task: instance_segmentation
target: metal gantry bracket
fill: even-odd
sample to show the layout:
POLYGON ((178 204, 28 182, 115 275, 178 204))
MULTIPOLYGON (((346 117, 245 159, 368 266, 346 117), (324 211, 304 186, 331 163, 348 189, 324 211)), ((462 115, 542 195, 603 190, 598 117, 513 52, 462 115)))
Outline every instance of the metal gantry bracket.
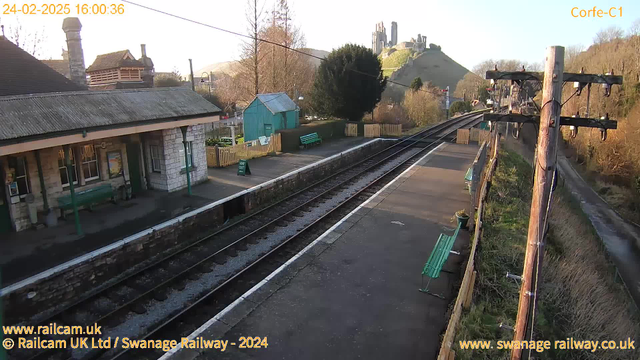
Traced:
POLYGON ((522 277, 518 275, 517 275, 507 272, 506 275, 507 278, 513 279, 518 282, 520 282, 522 281, 522 277))
MULTIPOLYGON (((563 82, 575 82, 587 84, 590 83, 598 83, 608 85, 622 85, 623 81, 623 77, 618 75, 613 75, 613 71, 606 74, 595 74, 573 73, 563 73, 563 82)), ((517 71, 513 72, 505 71, 490 70, 486 72, 486 79, 495 81, 497 80, 542 81, 544 78, 544 72, 529 72, 517 71)))
MULTIPOLYGON (((604 129, 617 129, 617 121, 613 120, 609 120, 608 115, 599 120, 597 119, 560 116, 560 125, 563 126, 588 127, 604 129)), ((527 123, 539 123, 540 119, 539 115, 504 114, 495 113, 483 114, 483 121, 500 122, 527 123)))
POLYGON ((509 331, 514 332, 514 328, 511 326, 505 324, 501 322, 499 325, 499 328, 502 329, 509 331))

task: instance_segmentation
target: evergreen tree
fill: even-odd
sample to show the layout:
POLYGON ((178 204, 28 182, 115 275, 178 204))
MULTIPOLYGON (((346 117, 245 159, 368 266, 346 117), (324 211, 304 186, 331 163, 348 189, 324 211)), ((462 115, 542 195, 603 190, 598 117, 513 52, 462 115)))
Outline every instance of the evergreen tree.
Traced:
POLYGON ((379 101, 388 81, 382 74, 382 66, 379 58, 366 47, 353 44, 348 44, 331 52, 318 68, 312 90, 312 99, 315 110, 321 114, 345 118, 354 121, 360 121, 365 113, 373 110, 379 101))

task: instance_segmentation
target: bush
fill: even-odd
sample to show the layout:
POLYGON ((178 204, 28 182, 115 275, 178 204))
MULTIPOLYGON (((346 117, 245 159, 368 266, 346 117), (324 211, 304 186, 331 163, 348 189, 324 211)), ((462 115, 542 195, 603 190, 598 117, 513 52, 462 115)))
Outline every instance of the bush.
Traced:
POLYGON ((457 101, 450 105, 450 112, 451 114, 460 113, 465 113, 471 111, 472 109, 470 102, 466 101, 457 101))
MULTIPOLYGON (((412 124, 408 117, 406 110, 400 105, 388 99, 384 99, 377 105, 374 111, 373 122, 376 123, 403 124, 403 127, 407 127, 412 124)), ((369 113, 364 116, 363 120, 366 122, 371 122, 371 114, 369 113)))
POLYGON ((411 121, 417 126, 422 126, 438 122, 442 117, 442 113, 441 102, 436 89, 426 85, 416 92, 410 89, 406 91, 403 105, 411 121))

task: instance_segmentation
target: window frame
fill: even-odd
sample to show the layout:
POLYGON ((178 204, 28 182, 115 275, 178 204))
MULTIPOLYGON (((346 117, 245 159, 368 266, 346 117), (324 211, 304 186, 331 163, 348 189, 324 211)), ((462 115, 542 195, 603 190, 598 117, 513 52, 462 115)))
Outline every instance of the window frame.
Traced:
POLYGON ((13 179, 17 186, 18 190, 18 196, 23 200, 27 195, 31 193, 32 191, 30 184, 29 173, 27 162, 25 156, 17 156, 16 161, 15 178, 13 179), (26 192, 24 193, 20 192, 20 187, 18 179, 24 179, 24 183, 26 188, 26 192), (25 175, 18 175, 18 168, 19 164, 22 164, 22 168, 25 175))
MULTIPOLYGON (((59 173, 62 186, 63 189, 70 186, 68 170, 64 160, 64 148, 58 151, 58 161, 62 161, 62 167, 59 162, 58 166, 59 172, 63 169, 67 175, 67 182, 66 184, 62 182, 62 177, 59 173), (62 159, 60 159, 60 155, 62 152, 62 159)), ((75 155, 73 149, 70 149, 71 155, 71 162, 75 177, 75 181, 73 181, 73 184, 76 185, 79 183, 79 178, 77 170, 75 155)))
MULTIPOLYGON (((190 170, 194 168, 193 163, 193 159, 192 142, 190 141, 188 142, 187 143, 187 151, 189 166, 190 170)), ((181 159, 181 170, 186 170, 187 166, 183 164, 185 161, 185 157, 184 155, 185 147, 183 142, 180 146, 179 154, 181 159)))
POLYGON ((83 145, 80 149, 81 153, 81 166, 83 173, 83 177, 84 175, 85 165, 87 165, 90 176, 91 172, 90 163, 95 162, 96 175, 84 178, 85 182, 100 179, 100 172, 98 155, 94 145, 92 144, 83 145), (84 149, 87 147, 93 147, 93 159, 85 161, 85 156, 84 149))
POLYGON ((149 150, 151 162, 151 171, 155 173, 162 173, 162 160, 164 160, 164 158, 162 148, 160 145, 155 145, 151 144, 150 146, 149 144, 149 150), (157 150, 157 154, 153 153, 155 148, 157 150), (156 155, 158 156, 153 156, 156 155))

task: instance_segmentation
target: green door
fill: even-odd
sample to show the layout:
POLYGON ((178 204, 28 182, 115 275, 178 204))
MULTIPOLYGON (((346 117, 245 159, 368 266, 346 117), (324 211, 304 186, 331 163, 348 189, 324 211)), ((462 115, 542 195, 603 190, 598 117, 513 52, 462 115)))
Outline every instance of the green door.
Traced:
MULTIPOLYGON (((6 191, 6 184, 0 184, 0 234, 7 233, 12 230, 10 214, 9 210, 9 206, 7 202, 6 191)), ((0 176, 3 180, 5 177, 2 170, 2 163, 0 163, 0 176)))
POLYGON ((136 194, 142 191, 142 187, 140 165, 139 161, 140 157, 139 144, 137 143, 131 143, 127 145, 127 155, 129 174, 132 192, 132 194, 136 194))
POLYGON ((264 133, 266 137, 270 137, 273 131, 272 129, 272 125, 270 124, 264 124, 264 133))

